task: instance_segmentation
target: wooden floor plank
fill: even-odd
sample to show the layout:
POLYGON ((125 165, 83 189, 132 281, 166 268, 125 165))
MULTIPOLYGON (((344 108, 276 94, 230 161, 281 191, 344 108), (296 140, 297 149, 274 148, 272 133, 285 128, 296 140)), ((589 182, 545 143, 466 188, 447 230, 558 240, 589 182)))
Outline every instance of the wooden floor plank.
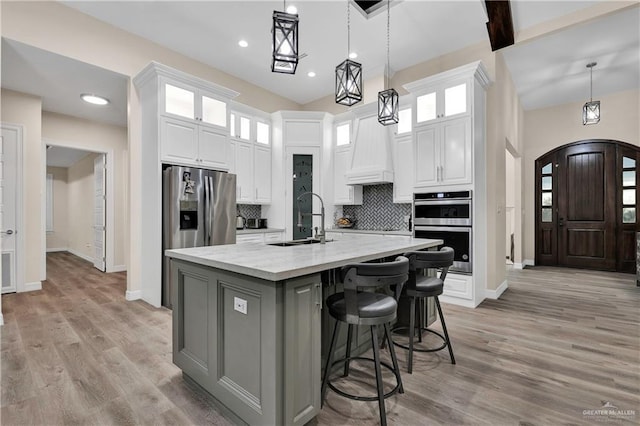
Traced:
MULTIPOLYGON (((386 399, 389 425, 451 424, 500 425, 617 423, 640 424, 640 292, 632 275, 556 268, 538 267, 508 271, 509 289, 497 300, 487 300, 475 309, 442 304, 458 364, 451 366, 447 352, 415 354, 413 375, 406 374, 407 351, 397 348, 406 393, 386 399), (635 415, 622 418, 590 417, 583 412, 600 409, 607 401, 622 410, 635 410, 635 415)), ((4 326, 0 328, 2 387, 1 412, 2 424, 199 425, 209 424, 222 425, 232 424, 200 390, 185 382, 179 369, 172 362, 171 311, 138 301, 125 301, 126 273, 104 274, 85 261, 63 251, 47 255, 47 278, 40 292, 3 295, 4 326)), ((311 425, 369 425, 378 423, 377 402, 350 401, 329 390, 324 407, 311 425)), ((336 381, 352 392, 372 393, 376 384, 369 364, 354 368, 351 380, 336 381)), ((384 371, 388 387, 394 378, 384 371)), ((390 360, 385 349, 383 359, 390 360)))

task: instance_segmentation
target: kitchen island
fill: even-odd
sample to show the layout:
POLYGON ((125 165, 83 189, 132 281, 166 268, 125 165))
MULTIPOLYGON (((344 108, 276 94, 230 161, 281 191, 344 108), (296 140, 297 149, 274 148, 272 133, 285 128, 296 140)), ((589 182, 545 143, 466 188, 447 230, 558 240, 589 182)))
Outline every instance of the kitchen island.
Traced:
POLYGON ((442 244, 441 240, 398 238, 370 235, 357 235, 322 244, 305 244, 286 247, 263 244, 242 244, 170 250, 165 252, 173 264, 173 362, 183 370, 184 377, 201 386, 241 420, 250 424, 304 425, 320 411, 322 273, 351 263, 371 261, 401 254, 407 251, 430 248, 442 244))

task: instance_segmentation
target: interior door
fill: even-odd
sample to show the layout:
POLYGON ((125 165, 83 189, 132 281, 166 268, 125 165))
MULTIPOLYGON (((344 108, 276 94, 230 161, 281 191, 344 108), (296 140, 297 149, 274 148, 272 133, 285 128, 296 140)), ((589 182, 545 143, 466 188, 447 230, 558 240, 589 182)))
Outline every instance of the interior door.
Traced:
POLYGON ((16 234, 18 230, 16 228, 17 216, 16 212, 17 204, 16 178, 17 174, 18 142, 17 132, 10 129, 2 128, 0 139, 0 219, 1 273, 2 280, 1 289, 2 293, 15 292, 17 287, 16 283, 17 247, 16 234))
POLYGON ((94 213, 94 266, 104 273, 106 269, 105 260, 105 238, 106 222, 105 218, 106 208, 106 181, 105 154, 100 154, 94 160, 94 188, 95 192, 94 213))
POLYGON ((616 218, 615 214, 616 198, 615 167, 615 145, 604 143, 586 143, 567 147, 558 152, 557 222, 558 236, 558 265, 564 266, 608 270, 616 270, 616 218))

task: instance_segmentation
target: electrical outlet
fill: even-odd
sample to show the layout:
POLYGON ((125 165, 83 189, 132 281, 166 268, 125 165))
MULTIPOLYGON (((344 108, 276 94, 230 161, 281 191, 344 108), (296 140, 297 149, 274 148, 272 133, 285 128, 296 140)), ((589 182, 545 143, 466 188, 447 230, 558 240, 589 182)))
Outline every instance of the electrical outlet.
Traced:
POLYGON ((247 300, 242 299, 237 297, 234 297, 234 310, 246 315, 247 313, 247 300))

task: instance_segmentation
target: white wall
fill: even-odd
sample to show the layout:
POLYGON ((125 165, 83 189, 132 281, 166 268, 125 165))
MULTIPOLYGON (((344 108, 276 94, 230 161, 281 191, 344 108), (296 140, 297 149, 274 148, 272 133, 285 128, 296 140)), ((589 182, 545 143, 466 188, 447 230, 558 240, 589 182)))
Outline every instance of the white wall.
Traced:
POLYGON ((582 111, 583 101, 524 112, 525 143, 524 148, 524 182, 522 195, 524 202, 524 260, 532 262, 535 258, 535 181, 535 160, 544 154, 560 146, 577 141, 591 139, 609 139, 621 141, 640 146, 640 128, 639 124, 640 110, 640 91, 633 90, 600 97, 601 105, 601 120, 598 124, 586 126, 582 124, 582 111))
POLYGON ((46 174, 53 174, 53 231, 46 233, 46 247, 48 251, 65 250, 69 248, 69 240, 68 229, 69 225, 68 214, 68 194, 67 183, 68 169, 61 167, 46 167, 46 174))
POLYGON ((94 257, 93 243, 94 239, 93 226, 93 216, 95 199, 94 180, 94 160, 99 154, 90 154, 68 168, 68 202, 67 211, 69 223, 68 242, 69 240, 69 251, 79 256, 92 261, 94 257))

